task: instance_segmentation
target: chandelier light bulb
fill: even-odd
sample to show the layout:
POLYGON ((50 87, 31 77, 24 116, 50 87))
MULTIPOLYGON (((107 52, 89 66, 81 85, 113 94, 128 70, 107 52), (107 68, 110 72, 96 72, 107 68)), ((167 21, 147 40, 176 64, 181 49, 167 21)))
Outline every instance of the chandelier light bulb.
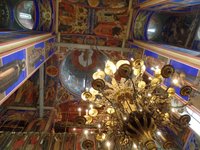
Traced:
POLYGON ((146 70, 146 66, 144 64, 141 69, 142 69, 142 73, 143 72, 146 70))
POLYGON ((87 136, 89 132, 86 128, 84 131, 85 136, 86 134, 87 136))
POLYGON ((152 69, 150 70, 155 71, 155 68, 153 67, 150 68, 152 69))
POLYGON ((144 81, 140 81, 138 84, 138 88, 140 89, 144 89, 146 87, 146 83, 144 81))
POLYGON ((76 128, 73 128, 73 131, 76 131, 76 128))
POLYGON ((78 110, 79 116, 81 116, 81 112, 82 110, 79 106, 78 110))
POLYGON ((160 75, 161 73, 161 69, 157 68, 155 70, 155 75, 160 75))
POLYGON ((157 135, 160 136, 163 134, 159 131, 157 131, 157 135))
POLYGON ((178 83, 178 79, 173 79, 172 81, 174 85, 177 85, 178 83))
POLYGON ((98 91, 91 87, 89 91, 92 95, 94 95, 98 94, 98 91))
POLYGON ((105 69, 104 70, 106 74, 112 76, 114 73, 115 75, 115 73, 117 69, 114 63, 108 60, 105 65, 105 69))
POLYGON ((118 70, 120 66, 126 64, 130 65, 130 62, 127 60, 120 60, 116 63, 116 67, 118 70))
POLYGON ((126 121, 127 119, 127 117, 123 117, 123 120, 126 121))
POLYGON ((106 144, 107 147, 110 147, 111 146, 111 142, 109 141, 107 141, 106 144))
POLYGON ((135 148, 136 150, 137 146, 134 142, 133 147, 134 148, 135 148))
POLYGON ((173 108, 170 110, 173 112, 175 112, 175 109, 173 108))
POLYGON ((93 109, 93 104, 91 104, 89 105, 90 109, 93 109))
POLYGON ((93 94, 88 91, 86 91, 81 94, 81 99, 85 101, 90 100, 94 100, 96 98, 92 95, 93 94))
POLYGON ((88 116, 88 109, 86 109, 86 116, 88 116))
POLYGON ((99 127, 97 128, 101 128, 101 124, 96 125, 99 127))
POLYGON ((94 73, 92 77, 93 77, 94 80, 99 79, 104 79, 105 77, 105 73, 99 69, 98 68, 97 72, 94 73))

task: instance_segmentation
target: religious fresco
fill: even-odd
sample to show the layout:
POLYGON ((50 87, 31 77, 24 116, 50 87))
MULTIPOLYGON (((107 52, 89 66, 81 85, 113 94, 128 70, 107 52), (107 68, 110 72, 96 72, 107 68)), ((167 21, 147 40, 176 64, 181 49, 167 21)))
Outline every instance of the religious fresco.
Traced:
POLYGON ((29 75, 31 73, 43 63, 45 59, 45 46, 44 42, 40 42, 42 43, 37 43, 37 44, 28 48, 27 47, 28 61, 28 71, 29 75))
POLYGON ((126 33, 126 27, 128 20, 128 16, 126 12, 126 9, 115 11, 113 9, 113 11, 105 9, 100 9, 102 10, 96 10, 95 13, 94 23, 93 27, 92 32, 93 33, 98 36, 114 37, 115 38, 123 39, 126 33))
POLYGON ((50 114, 50 111, 45 111, 44 114, 44 118, 42 119, 38 119, 39 115, 40 114, 36 111, 20 110, 9 109, 4 112, 5 113, 0 113, 0 121, 1 125, 0 127, 0 131, 7 131, 20 132, 24 131, 28 132, 32 131, 35 132, 40 131, 44 131, 45 125, 46 127, 46 122, 50 114))
POLYGON ((148 22, 153 13, 154 12, 142 10, 140 11, 139 11, 137 15, 135 20, 134 21, 132 29, 133 27, 133 35, 134 39, 143 40, 147 40, 146 35, 146 31, 148 22))
MULTIPOLYGON (((178 85, 175 85, 175 89, 177 94, 185 100, 188 100, 188 96, 181 96, 180 93, 180 88, 188 83, 192 84, 192 83, 196 82, 196 78, 198 74, 199 70, 197 69, 182 63, 174 60, 171 60, 170 63, 175 69, 176 71, 172 78, 172 79, 176 79, 175 78, 179 80, 179 81, 178 85)), ((171 79, 166 79, 165 81, 165 85, 168 86, 172 85, 172 83, 171 79)))
POLYGON ((164 43, 168 43, 169 45, 173 45, 181 47, 187 47, 189 43, 187 43, 188 40, 192 40, 190 39, 188 39, 188 35, 191 34, 192 24, 196 19, 195 20, 195 16, 189 15, 186 15, 182 16, 171 16, 166 20, 165 24, 162 28, 162 35, 161 37, 164 43))
POLYGON ((98 69, 103 69, 104 67, 104 62, 108 59, 104 55, 97 51, 89 50, 79 50, 71 52, 70 52, 66 57, 64 61, 62 62, 60 70, 60 76, 61 82, 65 88, 75 95, 80 96, 82 92, 87 87, 88 89, 91 85, 90 86, 91 78, 92 74, 98 69))
MULTIPOLYGON (((28 79, 28 77, 34 73, 46 60, 54 54, 56 50, 55 43, 55 37, 52 36, 52 37, 42 42, 39 42, 32 45, 33 46, 29 45, 25 48, 16 52, 9 54, 7 54, 1 58, 0 59, 0 77, 1 75, 0 82, 0 103, 3 103, 5 99, 6 101, 6 96, 10 96, 10 92, 11 93, 16 90, 23 81, 28 79)), ((13 103, 11 104, 16 105, 14 104, 21 106, 21 105, 28 106, 32 106, 36 104, 37 100, 34 101, 35 96, 37 97, 38 94, 32 95, 32 93, 37 93, 37 88, 33 82, 30 78, 24 85, 20 87, 20 91, 19 89, 17 94, 13 98, 13 94, 11 97, 13 103), (30 92, 26 91, 27 88, 32 89, 30 92), (28 97, 28 100, 23 98, 28 97), (17 95, 18 98, 14 98, 17 95)))
POLYGON ((52 38, 46 41, 45 42, 45 58, 47 58, 53 55, 55 52, 57 48, 55 44, 56 40, 55 38, 52 38))
POLYGON ((52 29, 53 23, 55 19, 55 16, 52 15, 55 15, 53 11, 54 11, 53 6, 53 1, 51 0, 38 0, 39 12, 39 24, 37 28, 37 30, 42 31, 51 31, 52 29))
MULTIPOLYGON (((38 102, 39 92, 39 75, 38 71, 32 75, 25 83, 21 85, 19 89, 8 98, 3 104, 5 106, 10 106, 8 105, 14 106, 18 106, 33 107, 37 106, 38 102)), ((47 48, 52 49, 47 51, 51 53, 48 53, 47 52, 48 58, 52 56, 52 59, 50 59, 46 62, 45 73, 45 88, 48 89, 43 91, 47 92, 45 94, 44 100, 45 102, 45 106, 53 106, 54 103, 56 98, 56 91, 57 83, 56 78, 58 78, 58 74, 59 72, 57 62, 54 57, 56 57, 56 55, 51 55, 53 54, 55 50, 54 43, 53 43, 55 39, 53 38, 47 40, 46 43, 49 43, 50 47, 47 48), (53 53, 50 52, 53 50, 53 53)), ((28 70, 29 74, 32 74, 44 61, 45 60, 41 59, 41 53, 43 59, 44 55, 44 51, 38 50, 38 48, 40 49, 44 49, 44 42, 40 42, 40 43, 27 48, 28 56, 32 56, 30 57, 35 59, 28 59, 27 64, 28 62, 28 70), (37 54, 36 52, 37 49, 37 54)), ((1 93, 1 97, 3 98, 3 93, 1 93)))
POLYGON ((121 46, 124 37, 126 32, 126 28, 128 20, 127 7, 128 5, 126 1, 120 0, 113 1, 106 1, 99 3, 99 7, 90 7, 91 3, 86 1, 80 2, 62 1, 59 6, 59 30, 61 33, 61 42, 66 42, 82 44, 108 46, 121 46), (112 4, 116 2, 116 5, 112 4))
POLYGON ((61 2, 67 2, 73 4, 77 4, 93 8, 123 8, 127 6, 128 4, 129 3, 125 0, 61 0, 61 2))
POLYGON ((19 89, 10 96, 2 105, 5 106, 20 106, 29 107, 33 107, 37 106, 39 95, 39 80, 38 82, 39 77, 39 73, 38 71, 32 75, 26 82, 21 85, 19 89), (30 90, 27 90, 28 89, 30 90))
POLYGON ((58 82, 59 78, 58 80, 59 74, 59 61, 58 63, 56 55, 53 55, 45 64, 45 84, 44 88, 45 86, 44 92, 45 90, 44 96, 45 94, 44 99, 44 105, 47 106, 54 106, 54 105, 56 102, 57 95, 56 97, 57 89, 57 85, 59 81, 58 82))
POLYGON ((13 150, 26 149, 30 150, 41 149, 49 149, 56 150, 61 149, 70 150, 75 147, 75 142, 79 142, 76 139, 76 135, 71 133, 42 133, 42 134, 38 132, 31 132, 27 134, 25 134, 22 132, 5 132, 0 134, 0 141, 1 145, 0 148, 3 149, 9 149, 13 150))
POLYGON ((0 3, 0 11, 1 9, 0 16, 0 28, 7 27, 9 25, 10 19, 10 12, 8 4, 6 0, 1 0, 0 3))
POLYGON ((139 11, 133 24, 133 39, 153 42, 160 45, 162 47, 164 47, 178 51, 181 51, 185 53, 192 53, 190 54, 199 56, 199 54, 197 53, 192 52, 193 49, 197 51, 199 46, 198 45, 199 41, 198 34, 198 18, 197 11, 194 11, 185 15, 184 13, 166 12, 153 12, 149 10, 150 11, 139 11), (179 48, 184 48, 187 49, 192 49, 190 50, 186 50, 179 48), (171 46, 176 46, 172 48, 171 46), (175 47, 181 47, 177 48, 175 47))
POLYGON ((59 31, 62 33, 72 33, 83 34, 87 33, 87 32, 89 28, 89 17, 88 19, 89 13, 89 9, 86 8, 81 6, 67 3, 62 2, 59 6, 59 31))
POLYGON ((26 66, 25 62, 26 58, 26 53, 24 48, 23 50, 21 50, 12 54, 2 57, 2 65, 0 68, 1 77, 0 82, 0 91, 1 93, 5 92, 6 96, 7 95, 14 89, 25 79, 27 75, 26 70, 26 66))
POLYGON ((138 59, 142 59, 143 57, 144 49, 139 47, 135 45, 131 45, 128 47, 130 47, 133 54, 133 57, 131 58, 138 59))
POLYGON ((146 65, 146 71, 153 76, 154 74, 154 70, 152 69, 158 67, 161 68, 166 64, 168 63, 168 58, 167 58, 156 53, 148 50, 145 50, 144 53, 144 57, 146 65))
POLYGON ((62 36, 61 34, 61 42, 68 43, 78 44, 95 45, 102 46, 106 46, 121 47, 122 43, 122 41, 121 40, 117 38, 101 37, 96 36, 92 35, 78 35, 66 34, 68 35, 63 34, 62 36))
POLYGON ((191 133, 191 134, 188 139, 187 142, 184 147, 185 150, 196 150, 200 149, 200 140, 199 136, 194 133, 191 133))

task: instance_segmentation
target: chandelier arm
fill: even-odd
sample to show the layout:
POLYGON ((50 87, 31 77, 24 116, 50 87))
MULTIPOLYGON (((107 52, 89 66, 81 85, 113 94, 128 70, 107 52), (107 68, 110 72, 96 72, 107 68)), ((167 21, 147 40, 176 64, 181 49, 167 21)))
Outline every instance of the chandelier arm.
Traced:
POLYGON ((116 110, 117 118, 117 120, 121 123, 120 125, 122 127, 124 126, 122 125, 121 125, 122 123, 123 125, 123 119, 121 115, 121 114, 118 113, 118 110, 116 110))
MULTIPOLYGON (((152 138, 150 134, 147 133, 149 132, 146 132, 140 122, 136 116, 135 118, 134 118, 136 122, 138 127, 139 127, 140 131, 143 131, 139 134, 143 134, 148 138, 152 138)), ((152 125, 152 123, 150 126, 151 129, 152 125)), ((145 127, 145 129, 146 129, 146 128, 145 127)))
POLYGON ((134 83, 132 78, 130 78, 131 81, 133 86, 134 92, 136 92, 135 84, 134 83))
MULTIPOLYGON (((115 105, 114 107, 113 102, 104 95, 103 92, 101 92, 102 96, 111 104, 114 109, 115 107, 115 105)), ((118 110, 122 113, 124 113, 120 111, 122 110, 118 110)))
POLYGON ((113 107, 113 102, 104 95, 102 91, 101 93, 102 95, 113 107))
POLYGON ((125 100, 131 112, 133 111, 129 104, 127 100, 125 100))

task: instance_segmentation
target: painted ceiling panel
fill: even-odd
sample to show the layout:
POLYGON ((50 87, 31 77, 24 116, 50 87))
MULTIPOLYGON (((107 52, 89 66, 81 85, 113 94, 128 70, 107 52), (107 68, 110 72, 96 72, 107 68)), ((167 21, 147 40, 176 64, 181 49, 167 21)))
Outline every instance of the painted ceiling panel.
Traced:
POLYGON ((79 3, 73 3, 68 1, 64 1, 60 3, 59 8, 59 30, 61 33, 61 42, 66 42, 84 44, 94 45, 109 46, 121 46, 122 41, 126 33, 127 24, 128 20, 127 6, 128 6, 127 2, 120 0, 115 0, 112 4, 108 1, 104 1, 98 2, 99 5, 92 4, 89 2, 87 3, 86 1, 79 3), (99 7, 90 7, 94 5, 99 7))

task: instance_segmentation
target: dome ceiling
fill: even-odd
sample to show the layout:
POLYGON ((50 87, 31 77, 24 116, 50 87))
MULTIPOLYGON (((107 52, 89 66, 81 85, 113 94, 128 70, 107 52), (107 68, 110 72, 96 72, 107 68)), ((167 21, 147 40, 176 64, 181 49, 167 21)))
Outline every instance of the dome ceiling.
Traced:
POLYGON ((93 73, 97 71, 97 69, 103 69, 104 67, 104 63, 107 59, 107 57, 103 54, 98 51, 92 50, 76 50, 74 51, 69 53, 66 57, 61 64, 60 69, 60 78, 61 82, 66 89, 71 93, 77 96, 80 96, 83 91, 84 91, 86 87, 90 89, 90 85, 92 78, 91 78, 93 73))

